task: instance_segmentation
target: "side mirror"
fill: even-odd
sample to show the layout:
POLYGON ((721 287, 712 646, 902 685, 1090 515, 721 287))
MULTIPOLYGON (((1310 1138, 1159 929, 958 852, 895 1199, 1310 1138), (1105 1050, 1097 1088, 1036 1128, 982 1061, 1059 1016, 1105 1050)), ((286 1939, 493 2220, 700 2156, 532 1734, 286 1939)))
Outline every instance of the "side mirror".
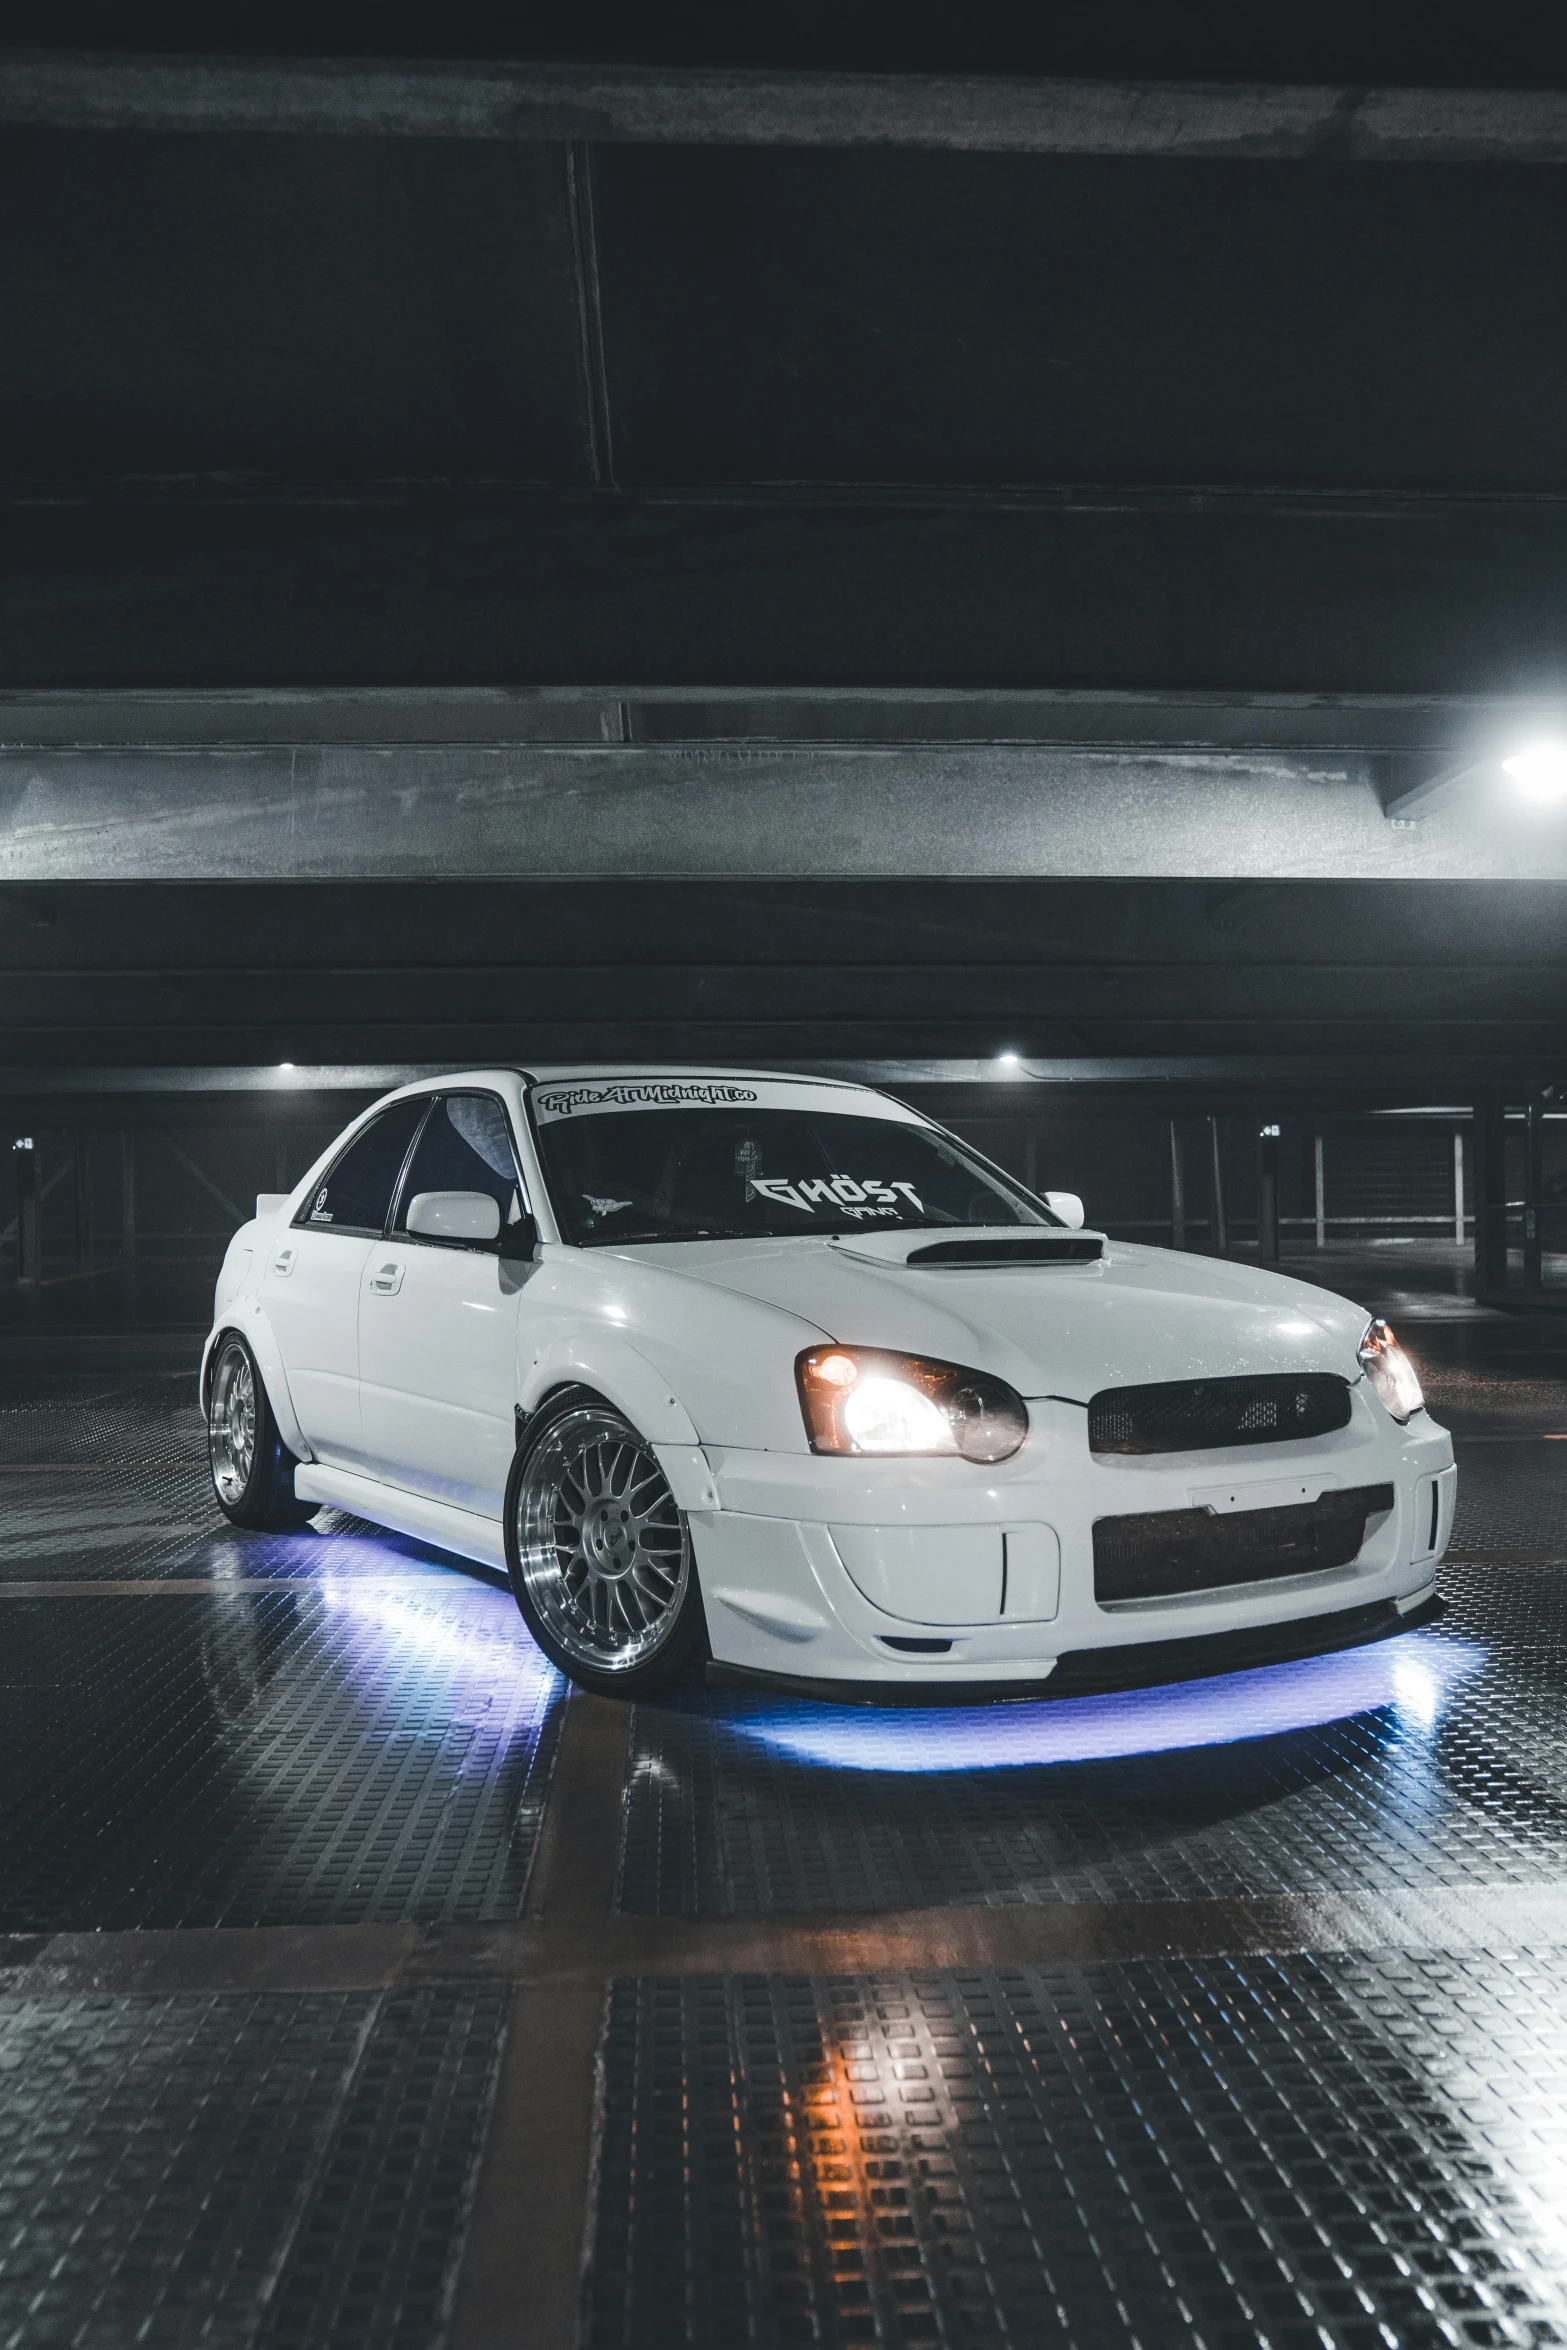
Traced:
POLYGON ((1063 1191, 1047 1190, 1042 1195, 1045 1202, 1055 1215, 1069 1228, 1075 1230, 1083 1226, 1085 1219, 1084 1203, 1079 1195, 1063 1191))
POLYGON ((502 1229, 499 1203, 490 1195, 477 1192, 441 1191, 419 1193, 409 1204, 406 1220, 407 1232, 434 1238, 472 1242, 493 1241, 502 1229))

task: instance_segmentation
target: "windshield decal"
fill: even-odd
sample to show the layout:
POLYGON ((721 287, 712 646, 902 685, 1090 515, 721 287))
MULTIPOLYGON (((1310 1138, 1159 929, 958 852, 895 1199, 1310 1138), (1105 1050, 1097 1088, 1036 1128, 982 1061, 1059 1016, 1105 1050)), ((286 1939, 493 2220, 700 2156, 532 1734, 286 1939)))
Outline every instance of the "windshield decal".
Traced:
POLYGON ((887 1184, 872 1176, 860 1179, 840 1175, 829 1177, 788 1179, 751 1177, 747 1192, 815 1215, 817 1202, 855 1218, 897 1216, 900 1193, 919 1215, 924 1213, 924 1204, 913 1185, 903 1180, 887 1184))
POLYGON ((718 1081, 652 1081, 589 1083, 545 1088, 533 1096, 536 1115, 546 1121, 568 1117, 577 1112, 650 1108, 707 1107, 757 1103, 756 1089, 718 1081))

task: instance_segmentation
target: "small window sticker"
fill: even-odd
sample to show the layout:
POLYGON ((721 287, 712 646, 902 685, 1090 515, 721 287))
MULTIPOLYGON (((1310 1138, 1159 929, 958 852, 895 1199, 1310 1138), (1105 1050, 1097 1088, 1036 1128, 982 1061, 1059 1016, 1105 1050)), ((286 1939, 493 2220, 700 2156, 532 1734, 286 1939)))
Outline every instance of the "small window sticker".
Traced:
POLYGON ((318 1192, 311 1210, 310 1221, 315 1222, 332 1222, 334 1218, 325 1205, 329 1195, 328 1186, 323 1186, 318 1192))

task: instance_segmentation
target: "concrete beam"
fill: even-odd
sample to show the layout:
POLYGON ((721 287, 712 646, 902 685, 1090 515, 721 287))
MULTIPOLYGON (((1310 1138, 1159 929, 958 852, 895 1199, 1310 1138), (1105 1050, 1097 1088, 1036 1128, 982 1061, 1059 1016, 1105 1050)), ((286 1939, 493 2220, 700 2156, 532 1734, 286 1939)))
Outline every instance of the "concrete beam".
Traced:
POLYGON ((1355 755, 1171 754, 990 746, 701 744, 319 746, 243 749, 12 750, 0 752, 0 882, 425 878, 1001 876, 1511 880, 1567 878, 1567 818, 1506 798, 1452 802, 1415 830, 1385 823, 1372 761, 1355 755))
MULTIPOLYGON (((1118 1056, 1087 1054, 1068 1058, 1030 1057, 1020 1070, 999 1071, 994 1058, 825 1059, 806 1057, 743 1064, 851 1079, 900 1094, 944 1087, 983 1096, 986 1116, 1034 1116, 1051 1097, 1159 1094, 1162 1107, 1183 1107, 1186 1097, 1212 1107, 1253 1093, 1296 1095, 1342 1106, 1441 1104, 1446 1115, 1465 1116, 1470 1106, 1462 1090, 1499 1082, 1522 1083, 1525 1067, 1537 1072, 1546 1065, 1449 1054, 1344 1056, 1304 1054, 1118 1056)), ((450 1070, 452 1062, 302 1065, 288 1074, 260 1064, 0 1065, 0 1099, 14 1103, 176 1101, 237 1097, 266 1102, 269 1119, 294 1099, 307 1103, 326 1095, 349 1116, 355 1101, 450 1070)), ((627 1066, 679 1067, 678 1056, 621 1055, 627 1066)))
POLYGON ((0 63, 0 124, 90 131, 245 132, 391 137, 744 145, 875 146, 1064 155, 1327 162, 1567 162, 1567 92, 1431 89, 715 70, 482 63, 13 52, 0 63))
POLYGON ((0 518, 0 686, 12 692, 96 688, 530 689, 631 679, 696 700, 732 688, 759 700, 798 688, 827 701, 859 689, 991 694, 1078 691, 1137 697, 1504 696, 1543 702, 1567 695, 1567 499, 1536 497, 1139 490, 586 492, 476 486, 185 484, 47 483, 12 495, 0 518))
POLYGON ((441 686, 0 690, 0 746, 6 749, 314 745, 618 745, 623 743, 872 744, 1022 744, 1080 749, 1386 755, 1397 764, 1394 788, 1453 764, 1454 745, 1503 746, 1562 726, 1560 705, 1507 694, 1159 692, 1092 688, 965 690, 942 687, 783 688, 650 686, 630 682, 600 686, 441 686))

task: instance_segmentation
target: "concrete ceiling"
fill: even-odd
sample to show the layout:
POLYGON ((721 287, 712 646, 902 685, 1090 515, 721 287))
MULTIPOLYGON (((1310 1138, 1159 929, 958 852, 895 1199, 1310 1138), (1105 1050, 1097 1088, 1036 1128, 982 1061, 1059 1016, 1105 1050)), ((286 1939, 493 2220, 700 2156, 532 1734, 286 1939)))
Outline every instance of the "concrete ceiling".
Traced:
POLYGON ((1239 1072, 1281 1066, 1559 1069, 1567 822, 1506 798, 1496 758, 1567 711, 1567 468, 1559 422, 1567 227, 1567 65, 1543 34, 1449 40, 1413 16, 1400 42, 1330 12, 1295 49, 1256 25, 1169 30, 1168 12, 1123 10, 1092 33, 1048 22, 1031 46, 906 23, 896 49, 851 11, 764 33, 693 11, 648 29, 602 12, 515 62, 447 20, 441 54, 371 56, 318 15, 289 59, 285 10, 264 53, 188 57, 177 11, 106 59, 90 10, 61 18, 54 51, 0 53, 0 430, 0 965, 6 1066, 439 1059, 479 1050, 694 1050, 802 1059, 986 1055, 1001 1041, 1109 1069, 1161 1054, 1239 1072), (1245 908, 1246 952, 1215 951, 1214 902, 1245 908))

